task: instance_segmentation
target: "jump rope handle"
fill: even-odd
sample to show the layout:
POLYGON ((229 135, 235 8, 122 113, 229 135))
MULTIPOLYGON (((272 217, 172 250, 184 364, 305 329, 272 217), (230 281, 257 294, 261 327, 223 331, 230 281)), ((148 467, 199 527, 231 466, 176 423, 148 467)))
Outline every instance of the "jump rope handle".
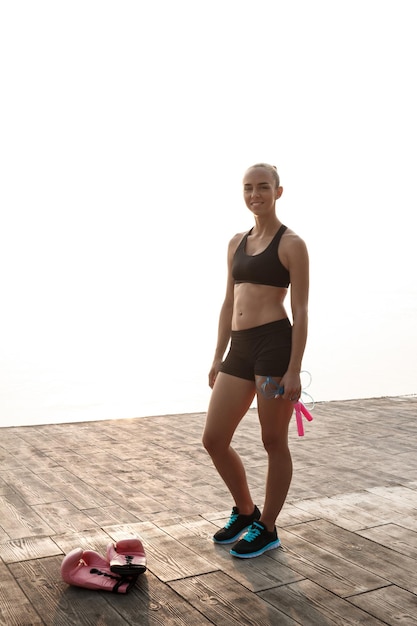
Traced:
MULTIPOLYGON (((296 418, 297 429, 299 437, 304 436, 304 428, 302 419, 304 415, 308 422, 314 420, 311 414, 300 400, 298 401, 294 403, 294 407, 296 418)), ((262 385, 262 391, 265 393, 267 386, 275 386, 278 384, 269 376, 267 376, 265 381, 262 385)), ((277 397, 284 394, 284 386, 278 386, 273 392, 273 397, 277 397)))
POLYGON ((302 419, 302 415, 309 421, 313 420, 312 416, 305 406, 301 401, 297 401, 294 406, 295 411, 296 415, 296 420, 298 433, 299 437, 304 436, 304 429, 302 419))

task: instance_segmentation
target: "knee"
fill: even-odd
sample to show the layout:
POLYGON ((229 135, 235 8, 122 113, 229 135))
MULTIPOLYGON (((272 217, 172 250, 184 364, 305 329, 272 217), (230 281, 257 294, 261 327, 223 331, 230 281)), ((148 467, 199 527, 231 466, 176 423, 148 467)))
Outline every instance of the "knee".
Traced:
POLYGON ((277 451, 278 449, 277 440, 274 438, 269 438, 263 437, 262 440, 263 446, 267 453, 271 454, 277 451))
POLYGON ((205 433, 204 432, 202 439, 202 444, 206 451, 209 453, 212 445, 212 439, 205 433))
POLYGON ((288 453, 289 449, 287 440, 284 438, 275 435, 273 436, 263 436, 262 441, 264 448, 268 455, 280 455, 288 453))
POLYGON ((202 439, 202 443, 205 449, 211 457, 223 453, 228 446, 228 444, 222 440, 222 438, 211 433, 206 431, 203 435, 202 439))
POLYGON ((212 436, 209 433, 205 432, 202 438, 202 442, 203 446, 210 456, 215 453, 216 449, 216 439, 212 436))

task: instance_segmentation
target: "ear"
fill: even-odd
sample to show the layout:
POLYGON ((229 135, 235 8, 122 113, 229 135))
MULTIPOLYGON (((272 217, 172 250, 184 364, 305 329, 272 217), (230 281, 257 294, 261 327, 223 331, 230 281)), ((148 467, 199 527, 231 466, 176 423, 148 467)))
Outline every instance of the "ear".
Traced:
POLYGON ((276 199, 279 199, 281 196, 283 192, 283 187, 281 186, 279 186, 276 191, 276 199))

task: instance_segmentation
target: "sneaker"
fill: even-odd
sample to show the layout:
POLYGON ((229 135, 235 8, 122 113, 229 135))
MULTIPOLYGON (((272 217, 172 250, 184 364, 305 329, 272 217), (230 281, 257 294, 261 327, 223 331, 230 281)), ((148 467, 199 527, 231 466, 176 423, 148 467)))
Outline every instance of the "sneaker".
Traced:
POLYGON ((254 521, 259 519, 261 515, 260 511, 256 505, 253 512, 251 515, 243 515, 239 513, 239 509, 237 507, 233 507, 231 515, 228 521, 224 527, 215 533, 213 540, 215 543, 226 544, 236 541, 242 534, 244 532, 249 529, 254 521))
POLYGON ((251 527, 243 538, 231 549, 230 554, 236 557, 243 558, 251 558, 259 556, 269 550, 279 547, 281 543, 277 535, 276 528, 270 533, 262 522, 254 521, 251 527))

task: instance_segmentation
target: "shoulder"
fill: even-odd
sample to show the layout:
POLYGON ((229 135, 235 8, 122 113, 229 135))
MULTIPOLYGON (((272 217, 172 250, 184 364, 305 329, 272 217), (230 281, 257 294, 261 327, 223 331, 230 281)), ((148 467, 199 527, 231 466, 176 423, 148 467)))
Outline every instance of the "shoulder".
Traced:
POLYGON ((287 228, 283 234, 282 239, 282 243, 284 248, 290 248, 295 247, 299 249, 302 248, 307 249, 305 241, 298 235, 294 231, 287 227, 287 228))
POLYGON ((280 255, 282 255, 282 259, 286 261, 285 265, 289 265, 294 258, 308 258, 308 253, 307 246, 304 240, 288 227, 283 234, 280 246, 280 255))
POLYGON ((229 252, 234 253, 236 250, 239 244, 247 233, 247 231, 239 233, 238 233, 233 236, 230 240, 228 246, 228 248, 229 252))

